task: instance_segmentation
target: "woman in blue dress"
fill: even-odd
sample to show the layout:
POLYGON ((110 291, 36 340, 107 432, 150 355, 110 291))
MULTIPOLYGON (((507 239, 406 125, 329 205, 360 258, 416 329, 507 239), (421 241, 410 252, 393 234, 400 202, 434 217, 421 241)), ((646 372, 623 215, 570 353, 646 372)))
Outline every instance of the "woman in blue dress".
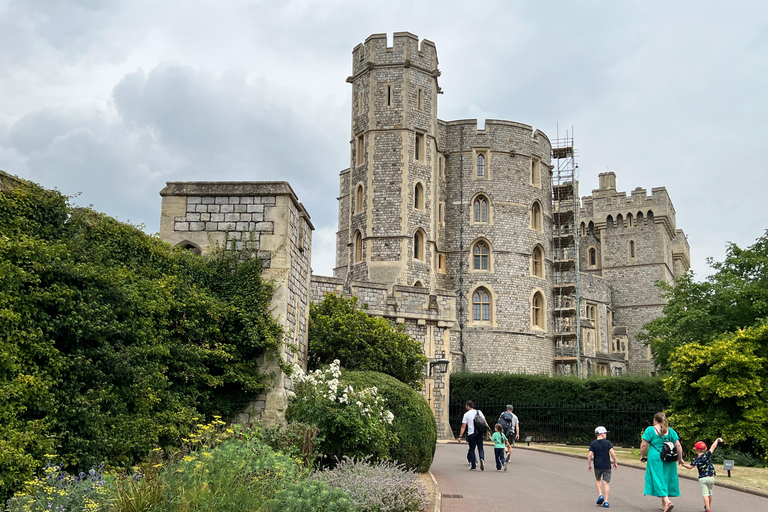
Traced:
POLYGON ((654 425, 646 428, 642 436, 641 451, 641 462, 647 462, 646 468, 644 494, 659 497, 662 501, 661 508, 662 512, 671 512, 675 505, 668 498, 680 496, 677 465, 682 463, 682 455, 683 451, 680 443, 678 434, 668 426, 667 418, 664 413, 660 412, 654 415, 654 425), (662 445, 665 441, 672 441, 677 448, 678 458, 677 462, 664 462, 661 458, 662 445))

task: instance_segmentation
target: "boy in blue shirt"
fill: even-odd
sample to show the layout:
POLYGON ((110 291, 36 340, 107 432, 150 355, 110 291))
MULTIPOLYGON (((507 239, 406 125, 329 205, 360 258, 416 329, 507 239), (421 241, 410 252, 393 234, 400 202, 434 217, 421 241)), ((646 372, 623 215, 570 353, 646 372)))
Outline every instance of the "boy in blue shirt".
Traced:
POLYGON ((613 461, 613 470, 618 468, 617 461, 612 443, 606 439, 608 431, 602 426, 598 426, 595 430, 595 434, 597 439, 590 444, 588 456, 588 470, 592 471, 592 462, 594 458, 594 472, 596 480, 596 484, 599 495, 596 503, 607 509, 610 506, 608 501, 609 497, 611 476, 611 458, 613 461))
POLYGON ((682 464, 686 469, 693 469, 695 466, 698 470, 699 481, 701 488, 706 512, 711 512, 710 509, 712 501, 712 494, 715 481, 715 470, 711 460, 712 453, 716 448, 718 444, 723 442, 722 438, 717 438, 709 449, 703 441, 697 442, 694 446, 697 456, 692 460, 690 465, 682 464))

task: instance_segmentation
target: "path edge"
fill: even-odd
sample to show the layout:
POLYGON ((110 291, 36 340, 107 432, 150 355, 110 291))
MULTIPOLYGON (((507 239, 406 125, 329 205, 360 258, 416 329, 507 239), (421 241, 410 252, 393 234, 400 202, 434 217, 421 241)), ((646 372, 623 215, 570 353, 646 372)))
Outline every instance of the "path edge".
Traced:
POLYGON ((441 497, 442 497, 437 480, 434 476, 430 470, 428 473, 432 479, 434 492, 434 505, 433 512, 441 512, 441 497))

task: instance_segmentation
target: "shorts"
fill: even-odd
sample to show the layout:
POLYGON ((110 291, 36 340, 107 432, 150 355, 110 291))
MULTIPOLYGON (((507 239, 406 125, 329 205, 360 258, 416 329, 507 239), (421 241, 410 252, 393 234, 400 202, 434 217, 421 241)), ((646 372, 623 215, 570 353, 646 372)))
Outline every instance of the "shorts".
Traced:
POLYGON ((703 477, 698 479, 702 492, 702 496, 712 496, 712 494, 715 482, 715 476, 710 476, 708 477, 703 477))
POLYGON ((610 482, 611 480, 611 469, 599 469, 595 468, 594 471, 596 480, 601 480, 601 479, 606 482, 610 482))

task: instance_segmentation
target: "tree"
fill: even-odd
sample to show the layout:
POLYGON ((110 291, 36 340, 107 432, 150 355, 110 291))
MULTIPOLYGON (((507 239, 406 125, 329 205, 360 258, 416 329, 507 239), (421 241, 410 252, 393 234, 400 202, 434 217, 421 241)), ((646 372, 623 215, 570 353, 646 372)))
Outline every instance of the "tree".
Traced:
POLYGON ((329 293, 320 304, 312 304, 310 308, 309 335, 309 369, 316 369, 337 359, 341 362, 342 367, 349 370, 376 371, 390 375, 416 389, 420 389, 424 369, 427 361, 420 344, 409 336, 402 325, 394 326, 386 319, 370 316, 358 305, 358 299, 354 297, 348 300, 329 293))
POLYGON ((664 315, 646 324, 638 338, 650 345, 656 364, 665 371, 670 369, 669 361, 672 354, 677 348, 692 343, 709 344, 721 334, 753 326, 762 319, 768 317, 768 231, 747 249, 741 249, 735 244, 729 244, 724 262, 707 261, 715 272, 703 282, 695 282, 691 271, 676 278, 673 285, 661 282, 656 284, 662 289, 662 296, 668 301, 663 310, 664 315))
POLYGON ((738 445, 745 451, 759 454, 768 462, 768 322, 764 321, 758 325, 733 333, 723 334, 708 344, 688 343, 675 350, 670 359, 671 375, 664 379, 665 387, 669 393, 671 404, 669 411, 671 420, 684 439, 714 439, 721 436, 727 443, 738 445))

